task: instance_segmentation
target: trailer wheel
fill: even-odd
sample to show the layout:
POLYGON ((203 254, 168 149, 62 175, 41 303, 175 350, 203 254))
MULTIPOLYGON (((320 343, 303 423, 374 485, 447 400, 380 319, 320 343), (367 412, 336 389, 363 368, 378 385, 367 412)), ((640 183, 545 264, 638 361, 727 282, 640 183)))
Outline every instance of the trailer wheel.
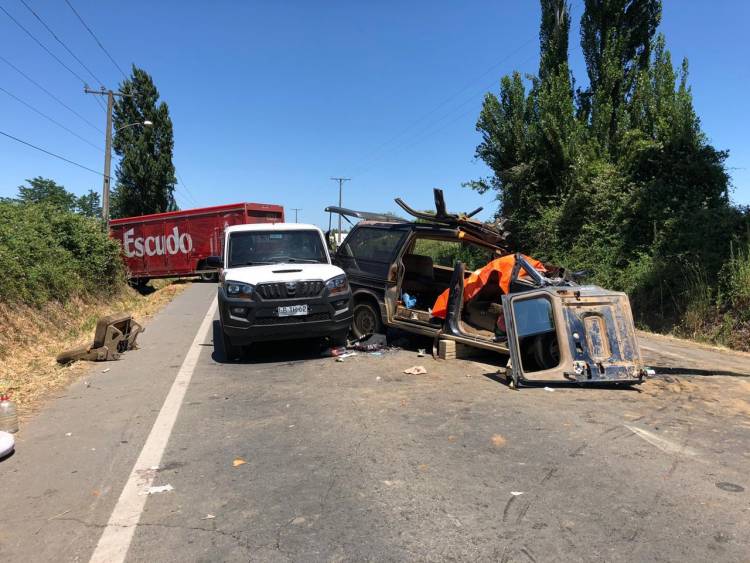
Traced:
POLYGON ((216 272, 205 272, 200 274, 200 277, 203 282, 210 282, 208 283, 214 282, 212 283, 218 282, 218 273, 216 272))
POLYGON ((373 303, 369 301, 361 301, 354 305, 352 327, 352 332, 357 339, 367 335, 375 333, 382 333, 384 328, 381 318, 379 308, 373 303))
POLYGON ((222 352, 223 351, 225 360, 229 362, 234 361, 240 357, 242 351, 241 347, 234 345, 231 341, 229 336, 221 329, 222 352))

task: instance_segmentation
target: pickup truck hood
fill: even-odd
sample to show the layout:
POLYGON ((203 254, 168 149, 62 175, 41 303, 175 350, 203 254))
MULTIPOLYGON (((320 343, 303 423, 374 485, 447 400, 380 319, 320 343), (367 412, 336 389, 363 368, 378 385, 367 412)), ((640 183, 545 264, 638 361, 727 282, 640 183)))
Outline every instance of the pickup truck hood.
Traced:
POLYGON ((224 270, 224 279, 228 281, 235 281, 255 285, 266 282, 281 282, 303 280, 319 280, 326 281, 334 277, 345 274, 342 269, 333 265, 320 263, 316 264, 288 263, 239 267, 224 270))

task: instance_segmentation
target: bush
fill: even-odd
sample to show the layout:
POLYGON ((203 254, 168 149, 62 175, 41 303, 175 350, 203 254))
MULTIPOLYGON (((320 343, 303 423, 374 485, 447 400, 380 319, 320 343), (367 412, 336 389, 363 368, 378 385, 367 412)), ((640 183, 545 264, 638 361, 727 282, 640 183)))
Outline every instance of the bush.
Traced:
POLYGON ((97 220, 86 217, 45 204, 27 204, 6 201, 0 203, 0 267, 4 274, 4 280, 0 287, 0 300, 11 303, 20 302, 37 306, 53 300, 63 302, 75 295, 110 295, 120 290, 124 281, 123 267, 118 243, 108 237, 97 220))

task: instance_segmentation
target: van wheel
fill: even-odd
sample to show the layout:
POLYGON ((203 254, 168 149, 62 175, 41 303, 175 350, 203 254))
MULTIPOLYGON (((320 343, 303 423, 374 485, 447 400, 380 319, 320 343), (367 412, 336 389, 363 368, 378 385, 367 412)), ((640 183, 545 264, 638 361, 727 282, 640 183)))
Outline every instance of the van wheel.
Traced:
POLYGON ((226 361, 233 361, 239 358, 241 354, 242 349, 238 346, 232 344, 229 336, 221 329, 222 350, 226 361))
POLYGON ((375 333, 382 333, 384 329, 379 310, 375 305, 369 302, 360 302, 355 305, 353 312, 352 332, 357 339, 367 335, 375 333))

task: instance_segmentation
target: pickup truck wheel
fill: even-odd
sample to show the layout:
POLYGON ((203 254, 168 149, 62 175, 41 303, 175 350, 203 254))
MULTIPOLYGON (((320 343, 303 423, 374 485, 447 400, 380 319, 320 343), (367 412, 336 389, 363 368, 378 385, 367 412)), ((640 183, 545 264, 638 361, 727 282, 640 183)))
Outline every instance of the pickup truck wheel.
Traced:
POLYGON ((231 343, 229 336, 222 330, 221 332, 222 348, 224 355, 225 361, 233 361, 239 358, 241 354, 241 348, 231 343))
POLYGON ((360 302, 355 305, 353 312, 352 332, 357 339, 367 335, 375 333, 382 333, 384 327, 380 316, 380 312, 376 306, 369 302, 360 302))

